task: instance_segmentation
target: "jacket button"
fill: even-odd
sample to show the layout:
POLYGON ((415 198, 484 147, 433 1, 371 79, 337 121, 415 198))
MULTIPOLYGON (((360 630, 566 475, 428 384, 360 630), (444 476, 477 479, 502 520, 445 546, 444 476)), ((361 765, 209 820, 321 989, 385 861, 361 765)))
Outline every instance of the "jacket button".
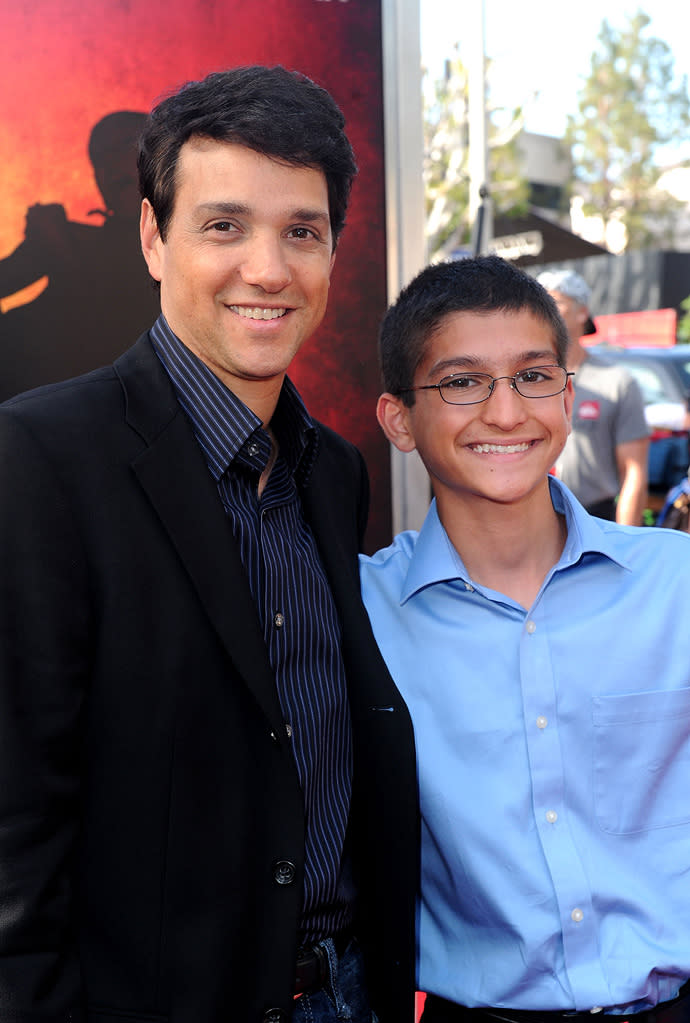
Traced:
POLYGON ((290 861, 285 860, 275 861, 273 868, 273 875, 276 882, 281 885, 287 885, 294 882, 296 871, 296 866, 290 861))
POLYGON ((287 1023, 287 1014, 282 1010, 277 1008, 273 1008, 266 1011, 263 1017, 263 1023, 287 1023))

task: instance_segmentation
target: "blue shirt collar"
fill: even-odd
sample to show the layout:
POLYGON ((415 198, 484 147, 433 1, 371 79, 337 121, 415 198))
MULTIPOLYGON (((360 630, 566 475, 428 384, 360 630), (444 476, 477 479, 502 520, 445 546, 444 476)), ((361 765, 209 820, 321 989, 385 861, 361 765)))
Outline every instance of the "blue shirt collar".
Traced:
MULTIPOLYGON (((433 500, 417 539, 403 583, 400 596, 401 605, 426 586, 457 579, 469 585, 470 578, 460 556, 455 549, 439 519, 435 500, 433 500)), ((556 511, 566 515, 567 537, 565 546, 555 570, 564 569, 576 563, 588 554, 607 558, 625 568, 630 568, 628 560, 620 554, 615 539, 619 527, 609 530, 610 523, 589 515, 564 484, 553 476, 548 476, 552 503, 556 511)))

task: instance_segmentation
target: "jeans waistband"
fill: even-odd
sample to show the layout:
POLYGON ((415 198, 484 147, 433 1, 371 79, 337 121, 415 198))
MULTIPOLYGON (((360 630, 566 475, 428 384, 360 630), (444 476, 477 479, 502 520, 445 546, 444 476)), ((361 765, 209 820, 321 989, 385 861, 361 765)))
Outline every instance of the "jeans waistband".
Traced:
MULTIPOLYGON (((329 976, 329 961, 324 942, 323 941, 306 948, 301 948, 298 952, 295 975, 295 995, 319 989, 324 986, 329 976)), ((337 956, 342 956, 346 950, 353 934, 350 929, 332 937, 333 947, 337 956)))

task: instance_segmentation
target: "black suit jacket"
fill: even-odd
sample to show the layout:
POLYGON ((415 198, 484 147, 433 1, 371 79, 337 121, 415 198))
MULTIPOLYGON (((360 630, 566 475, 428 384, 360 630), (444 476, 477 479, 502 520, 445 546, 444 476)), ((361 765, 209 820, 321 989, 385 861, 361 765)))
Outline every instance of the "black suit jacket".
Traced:
MULTIPOLYGON (((304 845, 302 798, 259 623, 231 530, 191 427, 146 335, 110 368, 15 398, 0 410, 0 1020, 63 1022, 84 1012, 92 1023, 168 1020, 178 1023, 250 1023, 276 1007, 289 1019, 301 898, 304 845), (284 862, 295 865, 292 884, 275 880, 284 862)), ((351 445, 320 425, 318 458, 301 499, 332 587, 341 621, 355 744, 355 770, 351 831, 360 897, 359 923, 375 1005, 383 1023, 412 1019, 418 815, 412 730, 408 715, 376 648, 360 597, 356 556, 365 524, 368 483, 361 458, 351 445)))

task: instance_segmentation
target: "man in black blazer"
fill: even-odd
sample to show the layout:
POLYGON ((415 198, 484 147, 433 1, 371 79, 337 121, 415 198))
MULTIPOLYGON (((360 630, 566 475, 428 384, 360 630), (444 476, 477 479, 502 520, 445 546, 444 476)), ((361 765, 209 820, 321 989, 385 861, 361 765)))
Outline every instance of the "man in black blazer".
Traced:
POLYGON ((255 66, 219 73, 185 87, 155 107, 140 142, 141 239, 150 274, 160 285, 162 316, 113 366, 14 398, 0 409, 0 1020, 16 1023, 156 1023, 279 1023, 294 1020, 400 1023, 413 1018, 414 922, 418 823, 413 741, 409 717, 377 651, 359 595, 357 560, 367 513, 368 482, 361 456, 351 445, 309 417, 286 373, 294 354, 320 323, 355 166, 340 112, 328 94, 300 74, 255 66))

